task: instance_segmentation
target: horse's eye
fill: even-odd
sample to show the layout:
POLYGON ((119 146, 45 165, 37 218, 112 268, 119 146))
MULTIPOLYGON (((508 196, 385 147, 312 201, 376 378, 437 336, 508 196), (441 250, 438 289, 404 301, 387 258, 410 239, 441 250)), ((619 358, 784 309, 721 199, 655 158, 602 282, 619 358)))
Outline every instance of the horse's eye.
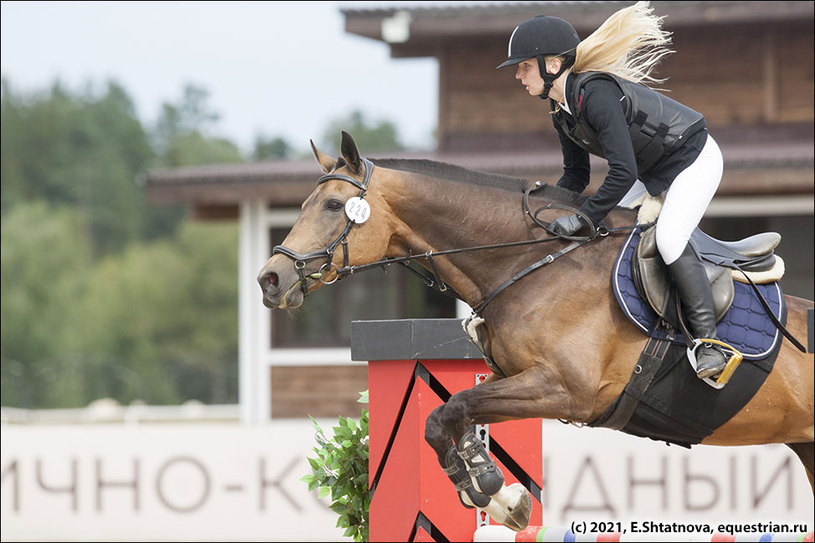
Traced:
POLYGON ((325 207, 328 211, 337 212, 343 209, 345 205, 340 201, 335 199, 331 199, 326 202, 325 207))

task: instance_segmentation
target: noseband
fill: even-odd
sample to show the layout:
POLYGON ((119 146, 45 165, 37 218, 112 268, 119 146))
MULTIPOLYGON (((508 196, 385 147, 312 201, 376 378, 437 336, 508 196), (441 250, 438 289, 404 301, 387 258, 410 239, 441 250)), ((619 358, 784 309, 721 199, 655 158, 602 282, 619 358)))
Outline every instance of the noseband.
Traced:
MULTIPOLYGON (((325 284, 333 284, 340 276, 339 271, 333 261, 334 252, 339 244, 343 245, 343 269, 349 269, 349 263, 348 236, 355 222, 349 215, 348 221, 342 233, 324 249, 302 254, 297 252, 282 245, 278 245, 273 248, 272 254, 282 254, 294 260, 294 266, 298 273, 300 286, 304 296, 308 295, 307 278, 316 278, 325 284), (314 274, 306 275, 305 268, 307 263, 313 260, 324 259, 326 260, 314 274), (337 272, 336 277, 330 282, 323 281, 322 276, 332 265, 337 272)), ((330 180, 341 180, 349 183, 360 189, 358 198, 363 199, 368 187, 374 166, 372 162, 365 158, 360 158, 365 170, 362 182, 347 175, 332 173, 321 176, 317 181, 318 186, 330 180)))

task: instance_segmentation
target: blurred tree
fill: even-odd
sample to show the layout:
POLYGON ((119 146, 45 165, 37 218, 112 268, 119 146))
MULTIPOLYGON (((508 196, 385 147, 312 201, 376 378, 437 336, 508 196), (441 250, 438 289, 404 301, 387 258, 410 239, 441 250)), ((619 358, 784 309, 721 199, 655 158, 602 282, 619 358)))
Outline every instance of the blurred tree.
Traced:
POLYGON ((195 132, 206 132, 219 118, 218 114, 210 110, 208 105, 209 93, 205 88, 192 84, 186 84, 183 89, 181 102, 177 104, 166 103, 162 104, 162 112, 157 123, 155 134, 157 145, 160 153, 166 151, 171 144, 173 138, 195 132))
POLYGON ((278 137, 274 138, 268 138, 264 136, 256 136, 252 158, 257 161, 270 160, 277 160, 290 158, 293 154, 293 150, 289 143, 282 138, 278 137))
MULTIPOLYGON (((244 160, 237 146, 227 140, 209 135, 220 118, 219 114, 211 110, 208 103, 209 93, 205 88, 192 84, 187 84, 183 89, 180 102, 176 104, 165 102, 162 106, 161 113, 152 134, 152 139, 157 155, 154 166, 169 168, 199 165, 242 162, 244 160)), ((145 237, 150 240, 172 232, 185 215, 186 208, 180 205, 150 208, 151 219, 145 230, 145 237)))
POLYGON ((321 149, 327 153, 336 155, 339 153, 340 135, 343 130, 352 135, 362 153, 377 151, 393 151, 402 149, 396 127, 391 121, 382 120, 372 123, 366 119, 361 111, 355 110, 347 117, 331 121, 323 134, 321 149))
POLYGON ((38 93, 23 97, 16 94, 5 79, 2 84, 1 115, 2 148, 0 154, 2 209, 4 213, 17 203, 40 199, 56 204, 67 204, 79 209, 96 255, 118 250, 130 240, 140 237, 147 213, 143 191, 135 184, 135 173, 147 167, 154 157, 147 134, 135 114, 132 102, 123 88, 114 82, 108 82, 102 95, 96 98, 90 90, 80 96, 72 96, 57 81, 47 93, 38 93))
POLYGON ((83 325, 78 307, 88 289, 91 271, 91 247, 78 213, 64 206, 58 210, 41 201, 17 204, 2 215, 2 251, 0 257, 2 272, 2 296, 0 300, 0 343, 3 405, 47 406, 74 403, 83 395, 76 382, 68 383, 57 378, 60 357, 70 354, 71 334, 83 325))
POLYGON ((95 271, 86 306, 91 329, 110 329, 112 333, 89 340, 84 349, 117 356, 120 363, 139 375, 139 379, 122 383, 110 382, 111 387, 118 385, 117 398, 128 401, 138 397, 150 403, 171 403, 175 400, 197 399, 205 402, 226 403, 237 401, 237 299, 237 225, 228 224, 184 222, 174 239, 146 245, 135 244, 119 257, 107 259, 95 271))
POLYGON ((43 93, 17 94, 5 79, 2 83, 2 165, 2 403, 24 407, 80 407, 99 397, 110 396, 124 403, 138 397, 152 403, 176 403, 193 397, 206 402, 231 402, 237 400, 237 226, 233 224, 187 224, 184 207, 154 208, 148 205, 136 178, 151 165, 171 166, 238 161, 243 159, 233 143, 208 134, 218 115, 208 109, 205 89, 186 87, 180 105, 166 104, 153 141, 162 153, 155 152, 125 90, 115 83, 108 83, 103 92, 94 94, 90 85, 82 94, 67 92, 59 82, 43 93))
POLYGON ((195 131, 188 134, 180 135, 173 138, 167 151, 161 158, 161 165, 168 167, 176 167, 196 165, 234 163, 243 162, 243 158, 238 148, 231 142, 227 140, 206 137, 199 132, 195 131))
POLYGON ((16 206, 2 221, 2 353, 2 405, 25 407, 80 407, 99 397, 113 397, 124 404, 138 398, 153 404, 173 404, 190 398, 213 403, 237 402, 237 266, 237 225, 184 222, 173 240, 131 244, 122 254, 108 256, 92 267, 89 246, 74 210, 56 210, 41 202, 16 206))
POLYGON ((209 135, 211 127, 219 118, 218 114, 210 110, 208 103, 209 94, 206 89, 192 84, 188 84, 184 87, 182 101, 178 104, 164 103, 155 130, 154 139, 159 155, 158 165, 164 167, 175 167, 197 165, 240 162, 244 160, 238 148, 232 143, 226 140, 213 137, 209 135))

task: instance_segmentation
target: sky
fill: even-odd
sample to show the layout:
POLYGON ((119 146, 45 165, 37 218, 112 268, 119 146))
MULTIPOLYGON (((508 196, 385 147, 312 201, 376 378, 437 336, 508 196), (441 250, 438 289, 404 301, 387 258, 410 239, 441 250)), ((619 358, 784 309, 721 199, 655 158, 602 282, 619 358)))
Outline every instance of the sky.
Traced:
POLYGON ((79 93, 89 87, 100 94, 110 79, 122 84, 134 101, 139 119, 149 127, 155 123, 163 103, 180 103, 184 86, 190 82, 209 91, 209 107, 221 116, 211 135, 227 138, 249 155, 256 137, 282 137, 297 150, 308 150, 308 139, 321 140, 328 124, 358 108, 369 122, 387 120, 395 123, 403 143, 416 150, 433 147, 432 134, 437 121, 437 62, 434 58, 391 59, 386 43, 346 33, 341 9, 425 5, 430 2, 355 1, 351 2, 2 2, 0 25, 2 76, 16 93, 46 91, 57 79, 70 90, 79 93))

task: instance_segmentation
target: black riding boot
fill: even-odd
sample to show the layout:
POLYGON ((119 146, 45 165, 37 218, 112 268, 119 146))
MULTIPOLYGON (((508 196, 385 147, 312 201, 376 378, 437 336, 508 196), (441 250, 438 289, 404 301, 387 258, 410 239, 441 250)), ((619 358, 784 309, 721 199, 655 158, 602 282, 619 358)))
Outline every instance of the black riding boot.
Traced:
MULTIPOLYGON (((691 328, 698 339, 718 339, 711 287, 702 263, 698 260, 692 248, 687 244, 682 254, 677 260, 668 266, 677 286, 678 292, 691 328)), ((697 368, 697 377, 702 378, 711 377, 721 372, 726 367, 727 357, 715 344, 703 344, 696 350, 697 368)))

